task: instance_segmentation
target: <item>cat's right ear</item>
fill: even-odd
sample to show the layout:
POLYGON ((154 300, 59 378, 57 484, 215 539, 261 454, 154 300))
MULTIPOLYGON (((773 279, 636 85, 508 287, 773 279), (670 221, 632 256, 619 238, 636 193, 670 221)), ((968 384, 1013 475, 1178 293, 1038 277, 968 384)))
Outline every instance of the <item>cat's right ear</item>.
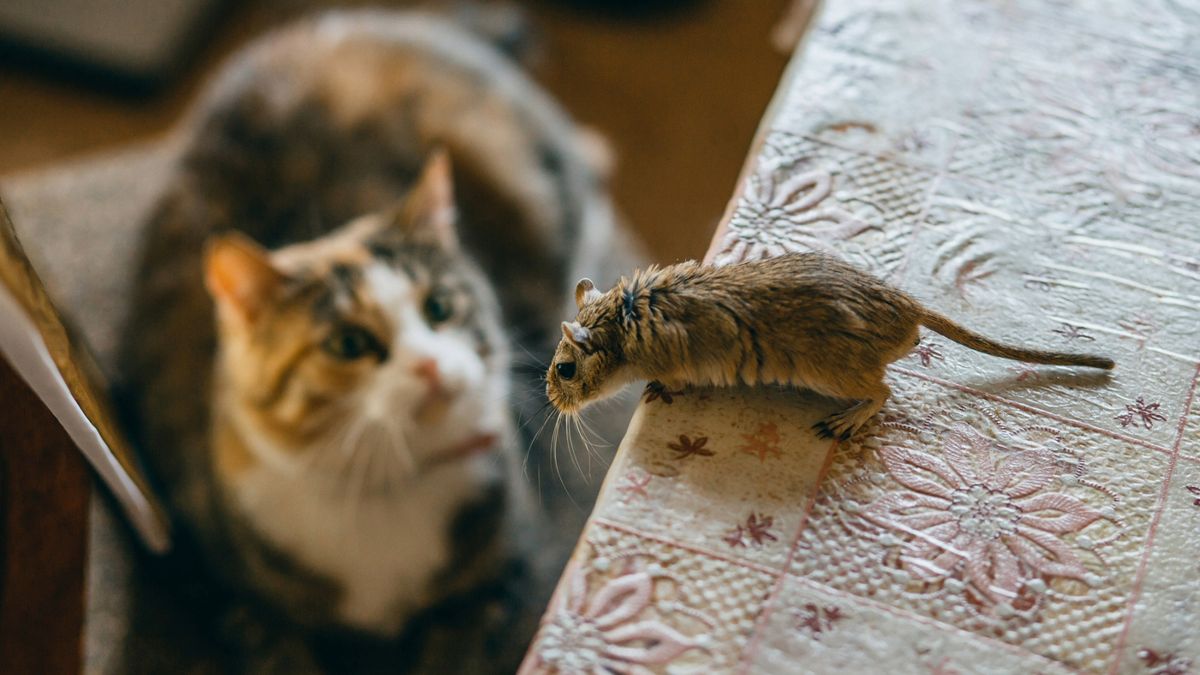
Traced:
POLYGON ((219 307, 246 322, 253 321, 276 296, 286 279, 285 275, 272 265, 267 251, 249 238, 236 231, 210 238, 207 244, 204 259, 204 269, 206 286, 219 307))
POLYGON ((416 240, 434 244, 446 250, 452 251, 458 248, 458 237, 456 231, 457 212, 455 204, 453 174, 450 157, 446 150, 438 148, 431 152, 416 183, 412 188, 395 216, 395 224, 416 240))

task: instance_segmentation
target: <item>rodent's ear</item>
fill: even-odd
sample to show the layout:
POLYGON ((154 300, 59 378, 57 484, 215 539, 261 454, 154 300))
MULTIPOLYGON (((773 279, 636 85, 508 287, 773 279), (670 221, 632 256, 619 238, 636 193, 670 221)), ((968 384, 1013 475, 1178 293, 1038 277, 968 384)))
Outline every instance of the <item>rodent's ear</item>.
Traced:
POLYGON ((581 348, 587 348, 591 337, 590 330, 577 322, 568 322, 564 321, 561 325, 564 337, 573 344, 581 348))
POLYGON ((286 276, 272 265, 268 252, 248 237, 238 232, 232 232, 212 238, 207 242, 204 258, 204 271, 206 287, 221 309, 231 312, 243 321, 251 321, 270 303, 286 280, 286 276))
POLYGON ((585 278, 578 281, 575 291, 575 298, 578 309, 582 309, 587 304, 601 297, 602 293, 596 289, 593 282, 589 278, 585 278))
POLYGON ((426 161, 419 178, 392 217, 392 225, 399 228, 417 240, 435 244, 446 250, 455 250, 459 244, 456 231, 457 213, 454 198, 453 173, 449 154, 442 148, 435 148, 426 161))

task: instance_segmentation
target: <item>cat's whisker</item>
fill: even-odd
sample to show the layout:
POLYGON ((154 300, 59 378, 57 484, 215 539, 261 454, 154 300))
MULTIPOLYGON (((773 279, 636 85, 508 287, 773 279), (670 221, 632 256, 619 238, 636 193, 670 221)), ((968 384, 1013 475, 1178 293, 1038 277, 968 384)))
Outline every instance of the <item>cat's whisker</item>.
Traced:
POLYGON ((404 476, 410 476, 415 475, 417 471, 417 463, 416 458, 412 450, 412 444, 409 437, 402 426, 396 425, 391 427, 399 441, 396 445, 400 450, 396 454, 402 465, 404 476))
POLYGON ((397 430, 396 426, 386 422, 381 428, 385 437, 381 445, 382 464, 384 469, 383 483, 386 490, 402 483, 406 477, 406 472, 400 452, 395 450, 405 446, 404 438, 397 430))
POLYGON ((346 459, 343 465, 343 473, 349 481, 353 472, 360 459, 360 456, 364 451, 365 444, 363 440, 367 430, 367 424, 361 420, 357 420, 352 427, 350 432, 347 436, 346 443, 346 459))

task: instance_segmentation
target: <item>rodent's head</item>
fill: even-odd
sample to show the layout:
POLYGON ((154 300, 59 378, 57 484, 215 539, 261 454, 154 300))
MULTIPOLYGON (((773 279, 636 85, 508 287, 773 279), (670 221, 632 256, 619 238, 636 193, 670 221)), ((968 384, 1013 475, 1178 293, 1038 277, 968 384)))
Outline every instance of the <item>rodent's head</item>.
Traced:
POLYGON ((575 413, 590 403, 613 394, 626 383, 621 376, 623 361, 614 322, 606 318, 610 314, 602 311, 606 295, 597 290, 589 279, 582 279, 576 287, 576 302, 579 312, 575 321, 562 323, 563 337, 556 350, 546 378, 548 399, 560 412, 575 413))

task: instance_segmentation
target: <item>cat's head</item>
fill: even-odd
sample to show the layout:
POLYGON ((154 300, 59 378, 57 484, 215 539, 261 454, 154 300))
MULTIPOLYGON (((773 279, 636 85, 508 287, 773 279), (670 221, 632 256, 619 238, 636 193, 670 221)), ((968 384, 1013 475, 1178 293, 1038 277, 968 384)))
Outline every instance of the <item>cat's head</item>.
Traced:
POLYGON ((216 376, 217 414, 235 429, 253 459, 281 466, 317 467, 332 474, 366 472, 366 486, 387 490, 420 473, 463 462, 475 462, 498 449, 511 429, 508 414, 508 357, 496 301, 484 277, 458 247, 449 160, 440 152, 430 159, 415 187, 395 209, 359 218, 322 238, 269 252, 239 234, 225 234, 211 241, 205 259, 205 281, 216 304, 219 348, 216 376))

